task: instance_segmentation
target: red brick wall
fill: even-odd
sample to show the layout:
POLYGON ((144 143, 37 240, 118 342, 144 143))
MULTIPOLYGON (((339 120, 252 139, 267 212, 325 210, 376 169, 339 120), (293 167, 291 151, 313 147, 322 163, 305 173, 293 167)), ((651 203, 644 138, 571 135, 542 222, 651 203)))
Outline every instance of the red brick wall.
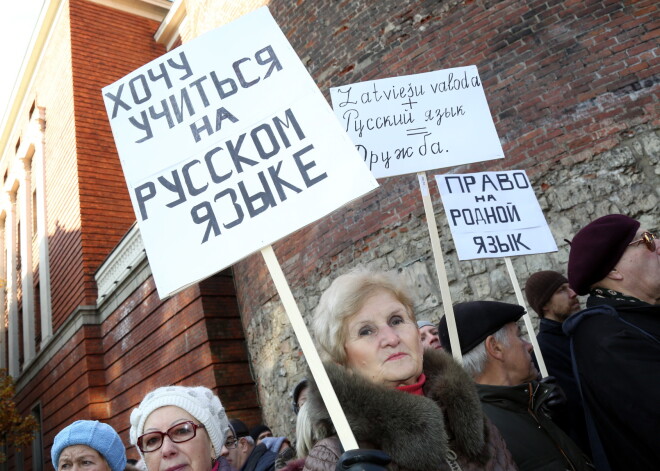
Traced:
POLYGON ((165 53, 164 46, 155 43, 153 36, 159 26, 158 22, 98 5, 86 0, 70 0, 70 10, 75 121, 76 125, 76 143, 82 230, 81 241, 83 253, 84 279, 84 304, 94 304, 96 297, 96 288, 94 282, 94 272, 133 223, 135 219, 102 98, 101 88, 117 80, 133 70, 165 53))
MULTIPOLYGON (((125 444, 129 444, 130 413, 151 389, 169 384, 202 385, 211 388, 218 394, 229 415, 239 417, 252 424, 259 423, 261 416, 257 405, 255 388, 251 378, 235 297, 231 272, 225 271, 164 301, 159 300, 153 279, 149 278, 114 310, 102 325, 88 325, 79 330, 17 395, 17 406, 26 414, 39 402, 42 407, 45 452, 49 453, 55 434, 65 426, 77 419, 103 420, 113 426, 120 434, 125 444)), ((132 447, 128 449, 128 456, 137 458, 137 452, 132 447)), ((25 458, 30 459, 28 449, 25 458)))
MULTIPOLYGON (((477 65, 506 159, 464 166, 460 171, 526 168, 530 177, 555 165, 571 165, 615 147, 628 137, 626 130, 644 124, 658 127, 659 49, 660 24, 657 20, 660 7, 652 0, 630 2, 561 0, 449 1, 421 0, 402 3, 391 0, 293 2, 272 0, 269 9, 329 101, 329 88, 359 81, 460 66, 477 65)), ((381 188, 276 244, 275 251, 293 288, 307 285, 310 273, 327 274, 367 253, 378 258, 379 241, 394 238, 424 216, 415 175, 380 180, 381 188)), ((253 255, 233 267, 244 325, 259 313, 260 307, 274 295, 274 288, 260 255, 253 255)), ((432 194, 438 199, 434 181, 430 181, 432 194)))

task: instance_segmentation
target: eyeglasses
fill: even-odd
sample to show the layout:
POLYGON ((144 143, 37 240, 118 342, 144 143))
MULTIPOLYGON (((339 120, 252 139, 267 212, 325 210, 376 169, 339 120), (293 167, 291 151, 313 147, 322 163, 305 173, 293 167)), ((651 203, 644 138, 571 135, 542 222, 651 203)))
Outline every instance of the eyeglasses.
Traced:
POLYGON ((188 441, 192 439, 196 436, 196 430, 199 428, 205 428, 203 424, 196 424, 191 421, 186 421, 173 426, 165 432, 155 431, 144 434, 137 439, 137 445, 142 452, 152 452, 161 448, 165 436, 168 436, 173 443, 180 443, 188 441))
POLYGON ((239 442, 239 439, 233 437, 229 437, 225 442, 225 444, 224 446, 228 449, 232 449, 237 447, 239 442))
POLYGON ((655 240, 659 238, 654 234, 650 232, 645 232, 641 234, 641 238, 630 243, 629 246, 636 245, 640 245, 638 244, 644 243, 647 249, 653 253, 656 249, 656 245, 655 240))

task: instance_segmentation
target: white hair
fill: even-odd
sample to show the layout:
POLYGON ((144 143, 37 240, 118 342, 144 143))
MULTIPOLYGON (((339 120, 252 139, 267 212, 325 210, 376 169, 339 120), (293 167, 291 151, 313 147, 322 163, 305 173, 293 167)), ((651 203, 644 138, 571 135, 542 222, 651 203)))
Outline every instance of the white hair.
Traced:
POLYGON ((358 312, 369 297, 379 290, 385 290, 391 292, 398 301, 404 305, 412 321, 416 322, 413 310, 412 296, 406 282, 403 277, 392 271, 377 271, 363 266, 359 266, 337 277, 322 295, 315 311, 312 326, 319 352, 323 359, 333 361, 344 366, 346 362, 346 354, 344 347, 347 333, 345 324, 346 320, 358 312))
MULTIPOLYGON (((474 378, 482 374, 485 370, 488 357, 485 344, 486 340, 484 341, 462 356, 462 367, 474 378)), ((493 334, 492 335, 496 341, 507 347, 509 346, 509 342, 508 333, 505 325, 493 334)))

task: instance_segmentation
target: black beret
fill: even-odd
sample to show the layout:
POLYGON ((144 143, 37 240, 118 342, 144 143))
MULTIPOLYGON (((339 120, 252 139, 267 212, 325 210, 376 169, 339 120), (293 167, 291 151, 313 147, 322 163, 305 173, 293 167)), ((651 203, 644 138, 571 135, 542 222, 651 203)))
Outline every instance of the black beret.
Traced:
POLYGON ((619 214, 613 214, 596 219, 578 232, 570 243, 570 248, 568 264, 568 278, 570 287, 579 295, 588 295, 591 286, 606 277, 609 272, 613 269, 634 237, 640 225, 638 221, 627 216, 619 214))
POLYGON ((245 423, 238 419, 230 419, 229 422, 230 426, 233 430, 234 434, 237 439, 242 437, 249 436, 249 431, 245 423))
MULTIPOLYGON (((525 313, 525 309, 518 305, 493 301, 474 301, 454 304, 454 312, 462 354, 466 354, 481 343, 490 335, 496 332, 505 325, 511 322, 516 322, 525 313)), ((439 322, 439 334, 443 348, 451 354, 451 348, 445 315, 439 322)))

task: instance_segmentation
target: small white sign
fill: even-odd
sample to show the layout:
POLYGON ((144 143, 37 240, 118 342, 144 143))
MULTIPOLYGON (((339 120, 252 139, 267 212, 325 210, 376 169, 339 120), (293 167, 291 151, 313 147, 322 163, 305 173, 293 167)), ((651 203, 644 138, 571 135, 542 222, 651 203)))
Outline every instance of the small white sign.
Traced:
POLYGON ((263 7, 175 49, 103 89, 103 96, 131 198, 159 294, 163 297, 211 275, 296 230, 320 218, 377 186, 328 104, 267 9, 263 7))
POLYGON ((551 252, 557 251, 556 244, 525 172, 520 170, 488 172, 468 174, 448 174, 435 176, 456 248, 459 260, 502 257, 551 252))
POLYGON ((358 150, 362 158, 376 178, 380 178, 418 172, 505 157, 493 122, 476 65, 424 73, 356 83, 330 89, 334 110, 358 150))

